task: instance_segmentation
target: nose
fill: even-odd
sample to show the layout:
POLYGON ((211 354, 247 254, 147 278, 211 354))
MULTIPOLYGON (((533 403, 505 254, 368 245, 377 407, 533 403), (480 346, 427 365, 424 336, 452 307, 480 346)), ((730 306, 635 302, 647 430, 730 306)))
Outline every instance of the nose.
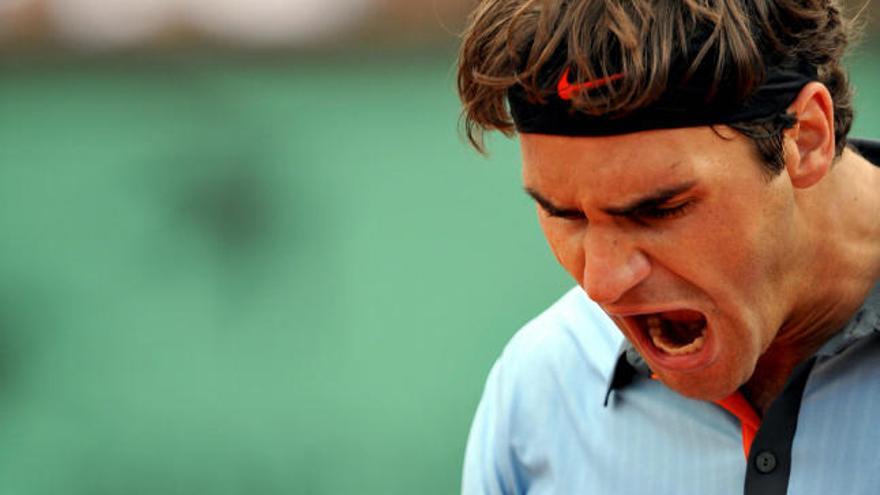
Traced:
POLYGON ((582 277, 582 286, 589 297, 598 304, 610 304, 618 301, 621 297, 648 277, 652 268, 647 256, 623 235, 602 227, 597 226, 584 234, 583 244, 584 254, 584 265, 582 277))

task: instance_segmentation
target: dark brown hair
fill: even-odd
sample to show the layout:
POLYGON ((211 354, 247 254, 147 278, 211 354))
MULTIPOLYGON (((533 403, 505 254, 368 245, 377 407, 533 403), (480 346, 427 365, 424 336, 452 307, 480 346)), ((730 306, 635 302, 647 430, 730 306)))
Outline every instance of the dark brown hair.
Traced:
MULTIPOLYGON (((483 132, 497 129, 510 136, 515 130, 506 102, 507 91, 518 84, 536 101, 541 101, 552 91, 543 75, 551 67, 569 67, 584 79, 595 79, 622 72, 625 76, 604 92, 578 92, 571 101, 575 109, 595 115, 623 115, 651 104, 673 83, 676 64, 684 64, 683 79, 693 75, 701 64, 715 64, 707 93, 709 98, 723 84, 733 84, 738 98, 746 98, 761 84, 767 64, 793 60, 816 67, 819 81, 829 88, 834 104, 836 151, 840 155, 852 122, 851 89, 841 62, 852 30, 836 0, 482 0, 472 14, 461 45, 458 69, 458 90, 463 103, 464 128, 470 142, 480 151, 484 151, 483 132), (565 59, 559 65, 560 53, 565 59)), ((772 172, 782 169, 782 134, 784 118, 758 122, 745 122, 730 126, 754 140, 759 154, 772 172)))

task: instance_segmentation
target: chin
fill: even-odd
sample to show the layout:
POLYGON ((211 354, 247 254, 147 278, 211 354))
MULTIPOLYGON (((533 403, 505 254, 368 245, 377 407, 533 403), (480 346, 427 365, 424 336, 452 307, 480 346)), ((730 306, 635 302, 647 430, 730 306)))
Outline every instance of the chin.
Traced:
POLYGON ((694 399, 713 402, 727 397, 737 391, 744 381, 729 376, 713 376, 713 374, 703 373, 658 373, 658 378, 669 388, 686 397, 694 399))

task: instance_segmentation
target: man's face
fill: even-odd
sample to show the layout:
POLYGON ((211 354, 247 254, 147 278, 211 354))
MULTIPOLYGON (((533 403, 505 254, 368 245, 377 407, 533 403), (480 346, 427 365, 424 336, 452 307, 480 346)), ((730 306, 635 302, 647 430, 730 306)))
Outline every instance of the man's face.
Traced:
POLYGON ((524 186, 537 199, 539 220, 550 246, 562 266, 609 315, 646 360, 654 373, 670 387, 690 397, 714 401, 731 393, 751 377, 757 361, 771 343, 795 301, 800 231, 797 203, 786 172, 769 180, 760 166, 751 142, 728 128, 718 128, 723 137, 707 127, 652 131, 606 137, 573 137, 521 134, 524 186))

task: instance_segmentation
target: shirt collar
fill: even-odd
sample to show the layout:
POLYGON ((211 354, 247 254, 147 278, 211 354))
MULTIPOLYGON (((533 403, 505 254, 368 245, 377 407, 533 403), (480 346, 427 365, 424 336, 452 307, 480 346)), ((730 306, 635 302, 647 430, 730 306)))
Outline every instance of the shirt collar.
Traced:
POLYGON ((615 364, 614 368, 608 378, 603 404, 606 408, 612 392, 623 388, 632 382, 636 376, 650 376, 651 372, 645 361, 628 340, 624 338, 621 344, 615 364))
MULTIPOLYGON (((817 352, 817 356, 831 356, 839 353, 854 343, 873 334, 880 334, 880 280, 873 288, 861 306, 843 329, 826 342, 817 352)), ((623 388, 633 382, 636 377, 650 377, 652 373, 645 360, 628 340, 623 338, 613 370, 607 378, 607 383, 603 404, 607 407, 612 392, 623 388)))
POLYGON ((820 356, 831 356, 839 353, 857 341, 874 333, 880 333, 880 281, 873 288, 862 305, 842 330, 836 334, 823 345, 816 354, 820 356))

